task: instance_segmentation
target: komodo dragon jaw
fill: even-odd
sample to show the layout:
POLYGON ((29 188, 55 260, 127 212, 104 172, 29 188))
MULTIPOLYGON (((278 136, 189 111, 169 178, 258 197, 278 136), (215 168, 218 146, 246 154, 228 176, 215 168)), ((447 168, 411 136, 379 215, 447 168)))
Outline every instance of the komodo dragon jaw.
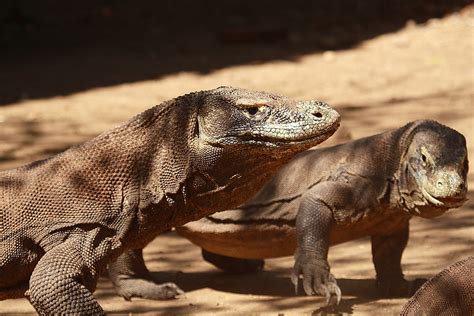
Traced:
POLYGON ((427 218, 432 218, 441 215, 449 209, 462 206, 466 200, 468 164, 466 142, 463 135, 452 129, 444 127, 440 128, 423 129, 414 132, 410 145, 407 150, 402 169, 406 174, 406 181, 400 191, 411 193, 412 204, 407 209, 412 214, 427 218))

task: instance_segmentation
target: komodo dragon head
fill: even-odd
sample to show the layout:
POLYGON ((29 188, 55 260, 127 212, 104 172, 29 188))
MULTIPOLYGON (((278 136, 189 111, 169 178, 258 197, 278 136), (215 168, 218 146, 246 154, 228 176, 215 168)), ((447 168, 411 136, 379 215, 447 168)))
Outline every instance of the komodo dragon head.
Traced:
MULTIPOLYGON (((317 101, 297 101, 281 96, 229 87, 221 87, 204 94, 198 111, 197 124, 197 142, 193 147, 194 164, 201 173, 206 175, 207 189, 201 194, 208 194, 232 190, 232 194, 226 194, 225 199, 229 198, 228 206, 235 206, 243 202, 259 189, 279 168, 297 153, 307 149, 325 140, 333 134, 339 126, 340 118, 339 114, 325 103, 317 101), (214 183, 216 189, 210 190, 209 183, 214 183)), ((214 195, 208 200, 216 200, 214 195)), ((221 199, 219 206, 223 204, 221 199)))
POLYGON ((300 151, 323 141, 333 134, 339 126, 340 115, 325 103, 318 101, 295 101, 282 96, 261 92, 250 91, 229 87, 220 87, 205 96, 200 110, 198 119, 199 125, 200 139, 209 145, 220 147, 234 145, 240 146, 244 145, 262 149, 271 155, 282 156, 285 151, 300 151))
POLYGON ((449 209, 459 207, 466 201, 468 162, 465 137, 457 131, 433 121, 420 121, 411 133, 411 140, 403 160, 402 159, 406 176, 405 188, 402 190, 411 195, 412 204, 409 209, 412 214, 428 218, 439 216, 449 209))

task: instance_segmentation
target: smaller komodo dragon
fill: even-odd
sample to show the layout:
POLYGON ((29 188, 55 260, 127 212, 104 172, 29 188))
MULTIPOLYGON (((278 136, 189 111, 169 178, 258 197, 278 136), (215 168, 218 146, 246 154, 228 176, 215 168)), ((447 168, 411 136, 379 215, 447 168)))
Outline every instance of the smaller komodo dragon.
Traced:
POLYGON ((373 259, 379 293, 385 296, 412 295, 422 281, 409 282, 405 280, 401 267, 401 257, 409 237, 409 220, 412 215, 430 218, 439 216, 449 209, 461 206, 466 201, 468 164, 465 137, 451 128, 430 120, 419 120, 397 129, 332 147, 310 150, 300 154, 273 177, 256 196, 237 209, 221 212, 177 228, 178 233, 203 248, 203 258, 222 269, 233 272, 248 272, 262 269, 264 258, 280 257, 296 254, 292 280, 297 289, 298 278, 302 275, 304 289, 307 295, 318 294, 325 295, 328 303, 331 296, 339 302, 341 293, 327 260, 329 246, 371 235, 373 259))
POLYGON ((324 103, 316 101, 296 101, 280 96, 228 87, 221 87, 213 90, 191 93, 163 103, 140 114, 120 126, 53 157, 11 170, 0 172, 0 299, 28 296, 31 303, 40 314, 102 314, 103 310, 93 296, 99 273, 113 260, 130 262, 129 269, 143 274, 132 274, 120 284, 126 286, 131 284, 159 299, 171 298, 182 292, 172 282, 160 285, 146 280, 150 278, 141 257, 141 249, 161 232, 221 210, 237 207, 248 199, 250 192, 255 192, 285 163, 297 153, 305 150, 328 138, 338 128, 340 119, 338 113, 324 103))
POLYGON ((474 315, 474 256, 470 256, 455 263, 446 268, 422 285, 410 300, 406 303, 401 312, 400 316, 427 316, 431 315, 450 316, 469 316, 474 315))

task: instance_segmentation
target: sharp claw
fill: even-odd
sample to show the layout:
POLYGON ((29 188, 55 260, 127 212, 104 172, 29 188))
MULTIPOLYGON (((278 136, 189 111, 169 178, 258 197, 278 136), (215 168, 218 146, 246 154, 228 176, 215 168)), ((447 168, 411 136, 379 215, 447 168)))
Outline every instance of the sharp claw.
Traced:
POLYGON ((296 296, 297 294, 298 296, 298 276, 296 276, 293 272, 291 275, 291 281, 294 286, 296 296))
POLYGON ((310 284, 308 284, 308 280, 307 282, 304 278, 303 281, 303 285, 306 295, 310 296, 314 294, 314 292, 310 284))
POLYGON ((340 302, 342 297, 342 294, 340 289, 337 285, 335 289, 337 300, 336 304, 337 306, 340 302))
POLYGON ((325 292, 326 304, 326 305, 330 305, 329 304, 331 298, 331 294, 327 287, 325 286, 323 286, 325 292))

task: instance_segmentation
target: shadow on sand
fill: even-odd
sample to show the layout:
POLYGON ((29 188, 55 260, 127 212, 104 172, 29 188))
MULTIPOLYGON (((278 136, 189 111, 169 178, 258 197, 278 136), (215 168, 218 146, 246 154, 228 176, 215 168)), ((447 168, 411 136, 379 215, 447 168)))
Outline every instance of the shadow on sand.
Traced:
POLYGON ((470 0, 434 0, 429 2, 421 0, 360 1, 356 0, 334 1, 327 0, 309 1, 300 0, 288 1, 216 1, 198 2, 189 0, 171 1, 142 1, 138 4, 133 1, 83 1, 71 3, 55 0, 36 1, 32 0, 5 1, 0 4, 0 70, 0 105, 24 99, 44 98, 59 95, 65 95, 92 88, 153 79, 183 71, 206 73, 233 65, 267 62, 273 60, 293 60, 305 54, 329 50, 348 49, 363 41, 385 33, 396 31, 405 26, 408 21, 423 23, 432 18, 438 18, 471 4, 470 0))

